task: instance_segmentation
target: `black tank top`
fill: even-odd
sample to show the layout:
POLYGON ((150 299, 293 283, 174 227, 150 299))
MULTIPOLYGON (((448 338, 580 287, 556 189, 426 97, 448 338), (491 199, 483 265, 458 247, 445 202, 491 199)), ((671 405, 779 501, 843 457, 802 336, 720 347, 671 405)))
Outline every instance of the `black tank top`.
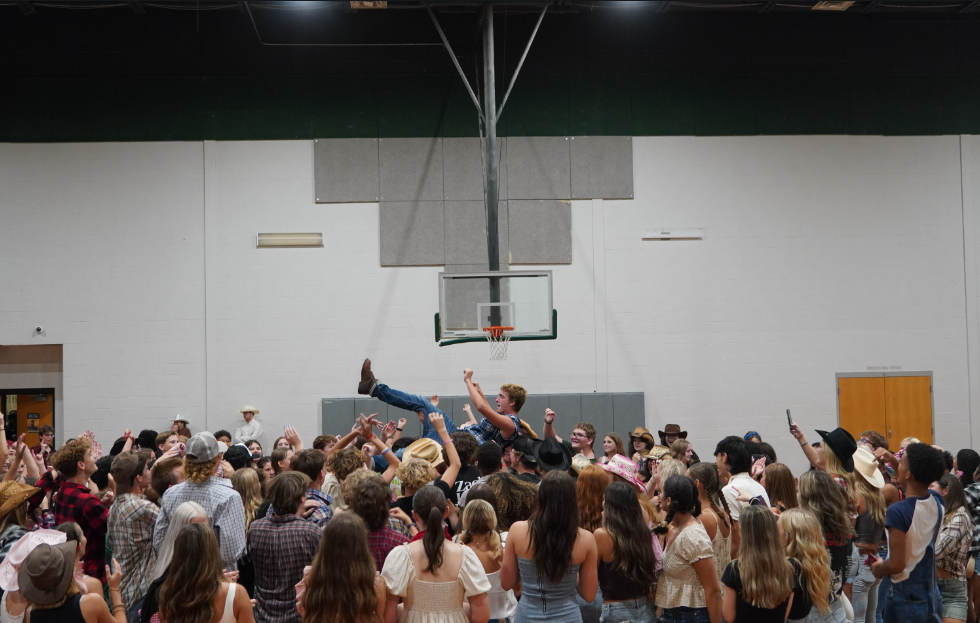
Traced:
POLYGON ((608 601, 618 601, 645 598, 650 586, 645 586, 627 577, 614 567, 614 562, 606 562, 600 559, 598 567, 598 578, 603 600, 608 601))
POLYGON ((31 609, 30 616, 31 623, 86 623, 80 609, 80 600, 83 595, 75 595, 67 600, 63 605, 57 608, 49 609, 31 609))

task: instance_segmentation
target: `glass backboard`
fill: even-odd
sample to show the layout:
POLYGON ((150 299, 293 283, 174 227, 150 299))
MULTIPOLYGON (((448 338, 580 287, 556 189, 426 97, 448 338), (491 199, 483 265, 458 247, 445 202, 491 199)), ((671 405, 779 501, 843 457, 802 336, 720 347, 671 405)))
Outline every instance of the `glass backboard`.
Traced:
POLYGON ((442 345, 486 340, 485 329, 493 326, 512 327, 510 340, 555 339, 557 335, 556 312, 553 308, 551 271, 501 271, 473 273, 439 273, 439 285, 440 307, 435 319, 437 341, 442 345))

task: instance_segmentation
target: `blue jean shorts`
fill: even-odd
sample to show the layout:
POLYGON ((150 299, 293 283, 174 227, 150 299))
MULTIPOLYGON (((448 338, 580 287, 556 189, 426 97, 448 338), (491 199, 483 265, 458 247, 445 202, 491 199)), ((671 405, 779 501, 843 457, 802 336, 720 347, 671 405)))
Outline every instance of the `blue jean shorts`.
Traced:
POLYGON ((707 608, 697 608, 680 607, 676 608, 664 609, 660 618, 661 623, 710 623, 710 621, 707 608))

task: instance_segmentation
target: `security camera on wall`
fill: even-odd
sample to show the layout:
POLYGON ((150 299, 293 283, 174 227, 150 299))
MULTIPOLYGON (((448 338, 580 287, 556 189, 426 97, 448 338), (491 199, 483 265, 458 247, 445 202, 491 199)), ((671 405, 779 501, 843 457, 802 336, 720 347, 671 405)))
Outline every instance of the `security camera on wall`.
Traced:
POLYGON ((34 334, 37 335, 42 335, 44 334, 44 330, 42 326, 36 326, 34 329, 34 334))

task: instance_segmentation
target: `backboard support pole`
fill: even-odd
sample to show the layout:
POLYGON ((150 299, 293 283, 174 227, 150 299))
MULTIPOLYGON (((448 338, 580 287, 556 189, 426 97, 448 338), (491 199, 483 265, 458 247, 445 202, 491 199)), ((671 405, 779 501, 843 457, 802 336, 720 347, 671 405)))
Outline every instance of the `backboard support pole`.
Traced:
MULTIPOLYGON (((483 21, 484 99, 484 118, 486 134, 485 160, 486 174, 486 218, 489 271, 500 271, 499 260, 498 210, 499 182, 498 150, 496 126, 497 120, 495 86, 495 61, 494 42, 493 3, 488 2, 483 5, 483 21)), ((500 279, 490 279, 490 302, 500 302, 500 279)), ((491 326, 499 326, 501 322, 499 307, 492 307, 490 322, 491 326)))

